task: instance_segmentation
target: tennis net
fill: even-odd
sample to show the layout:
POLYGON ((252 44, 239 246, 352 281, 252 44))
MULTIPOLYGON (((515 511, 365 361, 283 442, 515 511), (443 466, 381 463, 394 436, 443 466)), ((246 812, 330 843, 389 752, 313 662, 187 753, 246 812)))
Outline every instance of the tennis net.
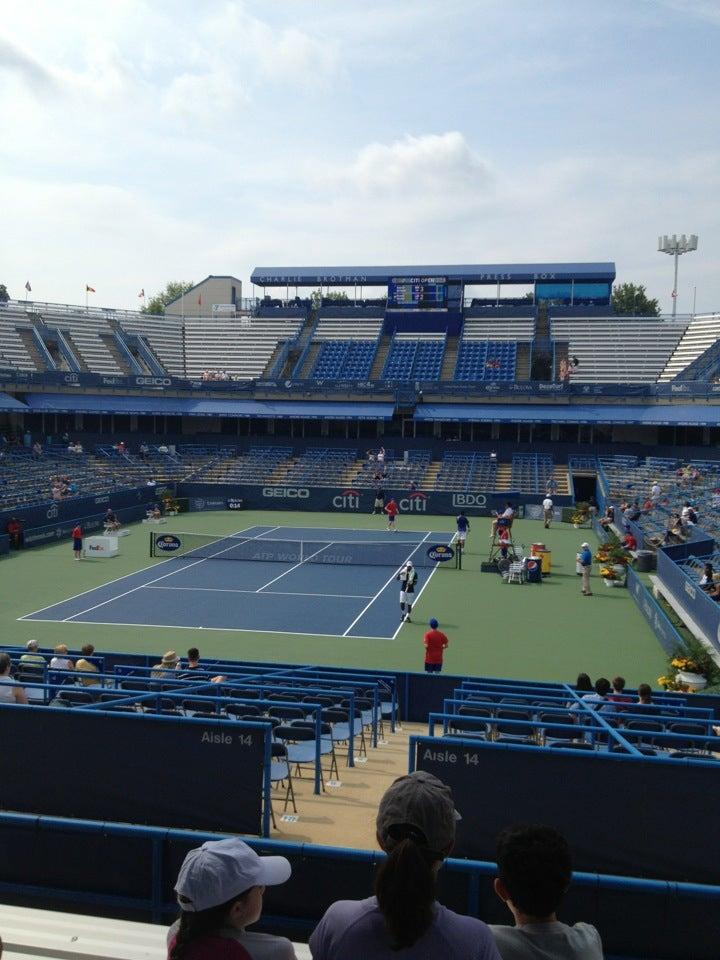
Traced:
POLYGON ((307 541, 283 539, 256 539, 233 536, 220 537, 193 533, 164 534, 152 531, 150 543, 150 556, 168 559, 197 560, 206 559, 341 565, 368 565, 398 568, 410 559, 416 567, 434 567, 439 563, 452 567, 457 560, 455 549, 449 542, 439 543, 432 541, 417 542, 390 540, 386 542, 368 541, 343 542, 333 541, 307 541))

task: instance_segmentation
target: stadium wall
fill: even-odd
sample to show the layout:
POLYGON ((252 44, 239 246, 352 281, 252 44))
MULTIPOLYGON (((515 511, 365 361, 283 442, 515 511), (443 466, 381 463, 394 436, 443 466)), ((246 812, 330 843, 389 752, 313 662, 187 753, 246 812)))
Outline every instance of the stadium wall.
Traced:
MULTIPOLYGON (((372 513, 374 490, 349 486, 331 488, 309 487, 298 485, 255 485, 188 483, 177 484, 177 496, 190 498, 191 509, 226 509, 229 501, 242 500, 245 509, 296 509, 345 513, 372 513)), ((401 514, 420 515, 428 514, 455 515, 461 510, 472 516, 487 516, 493 511, 504 508, 506 502, 540 504, 545 494, 527 495, 514 490, 500 493, 415 491, 397 490, 388 484, 386 494, 397 499, 401 514)), ((571 497, 556 496, 554 500, 557 506, 570 505, 571 497)))

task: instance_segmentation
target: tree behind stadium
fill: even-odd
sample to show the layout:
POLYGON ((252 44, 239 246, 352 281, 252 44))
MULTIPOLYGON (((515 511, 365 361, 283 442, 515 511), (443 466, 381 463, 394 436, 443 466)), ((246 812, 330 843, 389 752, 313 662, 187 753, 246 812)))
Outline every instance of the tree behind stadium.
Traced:
POLYGON ((156 315, 163 315, 165 311, 166 306, 188 292, 194 285, 193 281, 188 282, 178 281, 169 281, 163 291, 149 298, 147 304, 141 308, 141 312, 156 315))
POLYGON ((646 316, 659 316, 660 312, 658 300, 647 298, 645 285, 626 282, 615 286, 612 295, 612 303, 615 313, 627 315, 646 316))

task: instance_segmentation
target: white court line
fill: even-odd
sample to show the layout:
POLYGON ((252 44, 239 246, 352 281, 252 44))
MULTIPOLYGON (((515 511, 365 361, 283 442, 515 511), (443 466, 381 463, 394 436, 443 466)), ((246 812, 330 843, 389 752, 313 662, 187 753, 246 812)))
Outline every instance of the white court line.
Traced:
POLYGON ((328 545, 327 541, 322 541, 323 545, 308 557, 303 559, 276 577, 272 579, 254 592, 259 593, 269 586, 286 576, 291 572, 310 560, 315 556, 323 551, 328 545))
MULTIPOLYGON (((191 630, 195 631, 199 629, 233 633, 240 632, 254 634, 269 634, 277 636, 291 636, 314 637, 338 639, 345 635, 337 634, 314 633, 279 630, 264 630, 252 628, 195 626, 181 625, 175 624, 171 625, 147 623, 87 621, 72 621, 72 626, 90 626, 95 627, 99 626, 122 627, 130 626, 141 628, 157 628, 169 630, 191 630)), ((352 639, 387 641, 392 637, 358 636, 352 639)), ((67 621, 51 619, 39 619, 33 622, 63 623, 67 621)), ((306 661, 298 661, 298 665, 304 665, 306 661)))
MULTIPOLYGON (((121 581, 130 577, 135 576, 147 570, 155 569, 159 566, 167 563, 174 559, 173 556, 159 562, 148 566, 108 581, 95 587, 90 588, 70 597, 55 602, 37 610, 17 618, 17 621, 24 621, 36 614, 71 601, 94 591, 121 581)), ((248 531, 260 525, 254 525, 229 536, 239 536, 248 531)), ((56 621, 40 621, 43 622, 62 622, 58 620, 56 621)), ((261 535, 258 536, 250 539, 258 539, 261 535)))
MULTIPOLYGON (((159 581, 175 575, 181 570, 171 570, 170 572, 121 593, 61 620, 60 622, 68 622, 73 621, 75 617, 83 615, 107 604, 113 602, 141 589, 159 581)), ((201 558, 186 565, 181 568, 184 571, 208 560, 220 556, 224 553, 235 548, 235 543, 216 553, 208 557, 201 558)), ((252 540, 256 538, 248 538, 248 540, 252 540)))
MULTIPOLYGON (((402 563, 373 597, 341 636, 346 637, 351 629, 384 591, 393 580, 397 577, 398 572, 402 567, 402 563)), ((432 531, 429 531, 408 556, 405 562, 413 556, 424 542, 430 537, 432 531)))
MULTIPOLYGON (((426 587, 427 587, 440 565, 439 562, 432 571, 418 593, 413 604, 413 608, 419 600, 426 587)), ((395 640, 398 634, 404 625, 404 621, 401 621, 400 625, 396 629, 391 639, 395 640)), ((452 545, 456 540, 457 534, 454 534, 450 542, 452 545)))
MULTIPOLYGON (((182 587, 154 586, 148 586, 147 589, 156 590, 171 590, 184 592, 188 591, 207 592, 224 592, 256 595, 257 591, 229 588, 182 587)), ((271 597, 276 596, 301 596, 330 597, 346 599, 370 599, 370 595, 358 595, 315 593, 274 591, 262 595, 271 597)))

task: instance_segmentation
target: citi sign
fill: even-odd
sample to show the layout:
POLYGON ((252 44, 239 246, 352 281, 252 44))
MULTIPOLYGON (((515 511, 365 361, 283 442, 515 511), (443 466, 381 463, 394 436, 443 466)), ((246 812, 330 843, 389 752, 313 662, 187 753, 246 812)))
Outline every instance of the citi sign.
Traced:
POLYGON ((360 510, 360 491, 353 489, 346 489, 341 491, 338 495, 334 496, 332 500, 332 507, 339 510, 360 510))
POLYGON ((427 495, 420 492, 416 492, 411 494, 406 498, 399 499, 398 504, 400 510, 404 512, 426 512, 427 506, 427 495))
POLYGON ((273 487, 271 486, 262 488, 262 497, 267 498, 296 499, 308 499, 310 495, 309 489, 305 488, 273 487))

